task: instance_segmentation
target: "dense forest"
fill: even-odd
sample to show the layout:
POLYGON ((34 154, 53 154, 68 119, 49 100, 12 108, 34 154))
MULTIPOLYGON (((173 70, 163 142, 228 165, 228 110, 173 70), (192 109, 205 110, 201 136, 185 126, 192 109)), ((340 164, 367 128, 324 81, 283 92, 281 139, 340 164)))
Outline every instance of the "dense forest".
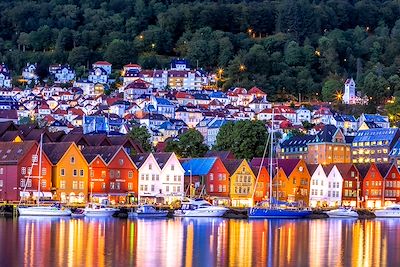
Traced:
POLYGON ((301 95, 305 98, 319 97, 330 101, 346 77, 354 77, 359 88, 376 104, 400 90, 400 1, 396 0, 313 0, 278 0, 274 1, 248 0, 205 0, 201 1, 169 0, 14 0, 0 0, 0 57, 17 75, 27 62, 38 62, 39 74, 46 77, 48 64, 67 62, 77 69, 78 76, 84 76, 90 64, 97 60, 107 59, 116 69, 129 62, 137 62, 145 68, 158 68, 167 67, 171 57, 185 57, 191 61, 193 68, 197 66, 209 71, 219 71, 220 85, 226 88, 233 86, 258 86, 277 99, 289 99, 301 95))

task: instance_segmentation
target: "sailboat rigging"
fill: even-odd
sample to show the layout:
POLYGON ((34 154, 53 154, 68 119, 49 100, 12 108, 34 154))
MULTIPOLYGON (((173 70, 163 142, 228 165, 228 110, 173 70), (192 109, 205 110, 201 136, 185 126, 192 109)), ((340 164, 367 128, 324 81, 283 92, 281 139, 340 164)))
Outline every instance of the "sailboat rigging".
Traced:
MULTIPOLYGON (((269 135, 270 141, 270 147, 269 170, 269 176, 270 181, 269 186, 269 206, 264 208, 263 204, 266 202, 261 202, 256 206, 248 209, 248 218, 268 218, 272 219, 293 218, 303 218, 311 214, 313 212, 310 210, 305 210, 289 208, 285 208, 277 207, 273 202, 272 190, 273 172, 273 160, 274 156, 273 152, 274 140, 274 109, 272 106, 272 114, 271 127, 269 135)), ((260 171, 262 167, 263 167, 266 149, 265 148, 263 157, 260 166, 260 171)), ((278 196, 278 178, 277 181, 277 185, 276 196, 278 196)), ((266 147, 269 145, 267 140, 266 147)), ((256 184, 258 180, 258 176, 256 182, 256 184)))
POLYGON ((40 205, 40 193, 42 182, 41 184, 42 176, 42 167, 43 145, 43 133, 40 138, 40 142, 37 150, 34 157, 32 157, 32 163, 27 179, 25 183, 23 192, 26 192, 27 184, 33 177, 32 175, 34 166, 38 166, 38 179, 37 200, 37 204, 34 206, 21 206, 22 200, 21 196, 20 201, 18 207, 18 211, 20 216, 70 216, 72 212, 68 209, 62 207, 58 204, 51 206, 40 205), (38 161, 38 163, 35 162, 38 161))

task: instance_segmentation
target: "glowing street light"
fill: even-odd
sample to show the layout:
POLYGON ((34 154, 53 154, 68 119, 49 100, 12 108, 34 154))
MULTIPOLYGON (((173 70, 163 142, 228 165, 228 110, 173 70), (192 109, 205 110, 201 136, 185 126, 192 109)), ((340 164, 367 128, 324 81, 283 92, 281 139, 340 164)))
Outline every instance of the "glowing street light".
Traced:
POLYGON ((344 95, 340 92, 336 92, 335 97, 337 101, 338 101, 342 100, 343 96, 344 95))
POLYGON ((241 72, 245 71, 246 67, 245 65, 241 64, 239 68, 239 69, 241 72))
POLYGON ((142 40, 144 39, 144 36, 143 35, 139 35, 139 39, 142 40))

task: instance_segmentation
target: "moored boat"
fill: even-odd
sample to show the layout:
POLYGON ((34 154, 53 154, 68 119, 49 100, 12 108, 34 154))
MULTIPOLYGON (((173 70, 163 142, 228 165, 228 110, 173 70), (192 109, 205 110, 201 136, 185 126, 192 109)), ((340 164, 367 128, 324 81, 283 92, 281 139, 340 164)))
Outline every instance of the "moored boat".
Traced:
MULTIPOLYGON (((22 205, 22 197, 18 206, 18 212, 19 216, 71 216, 71 210, 62 206, 61 204, 57 203, 50 206, 41 204, 40 198, 41 194, 41 188, 42 168, 43 146, 43 133, 40 138, 40 141, 37 153, 35 158, 39 160, 37 164, 33 159, 34 157, 32 156, 32 164, 31 169, 38 165, 38 177, 37 202, 36 206, 26 206, 22 205)), ((33 179, 31 171, 27 177, 27 181, 33 179)), ((26 182, 24 187, 23 192, 26 192, 26 189, 28 182, 26 182)))
POLYGON ((358 215, 357 211, 354 210, 350 208, 339 207, 338 209, 331 210, 326 212, 327 215, 331 218, 358 218, 359 215, 358 215))
POLYGON ((165 217, 168 215, 168 211, 164 210, 157 210, 154 206, 145 204, 144 205, 140 205, 136 210, 128 212, 128 217, 147 218, 156 218, 165 217))
POLYGON ((34 206, 30 207, 26 206, 19 206, 18 208, 18 212, 20 216, 71 216, 71 210, 67 208, 62 207, 61 205, 55 204, 56 205, 48 206, 34 206))
POLYGON ((77 209, 71 213, 71 217, 74 218, 81 218, 85 216, 84 211, 84 209, 77 209))
POLYGON ((383 209, 374 211, 375 216, 379 218, 379 217, 396 218, 400 218, 400 205, 398 204, 394 204, 389 206, 388 206, 383 209))
POLYGON ((118 211, 118 209, 106 206, 107 205, 102 204, 92 203, 88 203, 84 210, 83 214, 86 216, 91 217, 104 217, 111 216, 118 211))
POLYGON ((206 201, 203 199, 190 199, 183 201, 180 209, 176 210, 175 209, 174 216, 179 217, 221 217, 225 214, 228 209, 229 208, 224 207, 216 206, 211 205, 208 201, 206 201))
POLYGON ((299 219, 304 218, 312 214, 312 211, 308 209, 300 209, 288 207, 274 207, 268 208, 270 207, 255 206, 257 207, 249 208, 248 211, 248 217, 252 219, 260 218, 273 219, 299 219))

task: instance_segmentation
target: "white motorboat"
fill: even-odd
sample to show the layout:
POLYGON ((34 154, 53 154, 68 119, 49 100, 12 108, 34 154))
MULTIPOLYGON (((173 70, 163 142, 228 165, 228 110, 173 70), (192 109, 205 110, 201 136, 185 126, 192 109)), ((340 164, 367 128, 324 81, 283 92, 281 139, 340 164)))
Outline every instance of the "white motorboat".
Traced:
POLYGON ((20 216, 71 216, 71 210, 67 208, 62 207, 59 205, 54 205, 52 206, 34 206, 30 207, 24 206, 20 206, 18 207, 18 211, 20 216))
POLYGON ((359 215, 358 215, 357 211, 353 210, 354 209, 341 207, 340 208, 328 211, 328 212, 325 213, 331 218, 358 218, 359 215))
POLYGON ((379 218, 380 217, 398 218, 400 218, 400 205, 398 204, 394 204, 389 206, 388 206, 383 209, 374 211, 375 216, 379 218))
POLYGON ((165 217, 168 215, 168 211, 164 210, 157 210, 154 206, 145 204, 146 205, 141 205, 134 211, 132 211, 128 212, 128 217, 147 218, 156 218, 165 217))
POLYGON ((188 199, 190 200, 183 201, 180 209, 176 210, 175 209, 174 216, 179 217, 221 217, 225 214, 228 209, 228 208, 218 206, 214 206, 212 205, 208 202, 203 199, 188 199))
POLYGON ((117 213, 118 209, 106 206, 107 205, 102 204, 92 203, 88 203, 84 210, 83 214, 86 216, 91 217, 103 217, 112 216, 116 211, 117 213))

